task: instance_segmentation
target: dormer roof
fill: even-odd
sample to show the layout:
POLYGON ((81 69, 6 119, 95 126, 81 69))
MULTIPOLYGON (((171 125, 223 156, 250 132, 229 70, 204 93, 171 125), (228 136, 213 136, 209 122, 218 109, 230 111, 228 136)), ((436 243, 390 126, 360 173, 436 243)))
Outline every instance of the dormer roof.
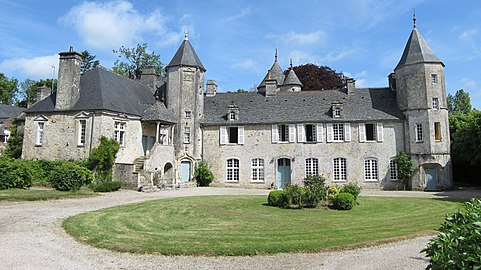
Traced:
POLYGON ((170 62, 166 67, 167 68, 177 66, 183 66, 198 67, 204 71, 206 71, 204 67, 192 46, 189 40, 186 38, 183 42, 170 62))
POLYGON ((293 69, 291 68, 289 71, 289 72, 283 83, 283 85, 296 85, 303 86, 293 69))
POLYGON ((419 63, 439 63, 444 66, 442 62, 434 53, 431 48, 430 48, 416 28, 414 28, 410 36, 398 65, 396 66, 395 70, 404 66, 419 63))

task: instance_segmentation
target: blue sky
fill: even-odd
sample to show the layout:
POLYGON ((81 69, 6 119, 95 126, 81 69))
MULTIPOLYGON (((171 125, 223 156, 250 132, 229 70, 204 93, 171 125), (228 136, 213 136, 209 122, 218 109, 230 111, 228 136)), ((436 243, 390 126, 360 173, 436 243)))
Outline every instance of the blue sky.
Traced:
POLYGON ((111 68, 117 56, 111 52, 121 46, 132 47, 139 43, 147 43, 150 50, 158 53, 165 64, 169 62, 182 41, 185 31, 189 31, 189 38, 207 70, 206 79, 216 79, 221 91, 252 88, 259 83, 273 62, 275 47, 279 52, 279 63, 286 70, 292 57, 294 65, 309 63, 329 66, 337 71, 346 73, 356 79, 358 87, 387 87, 387 76, 398 63, 412 28, 412 9, 416 8, 417 28, 433 50, 445 65, 446 88, 449 94, 462 88, 469 92, 474 107, 481 109, 481 4, 478 0, 466 1, 439 0, 435 1, 408 0, 404 1, 357 0, 321 1, 254 1, 196 1, 192 0, 168 1, 127 0, 119 1, 22 1, 0 0, 0 72, 20 80, 51 78, 53 71, 51 65, 58 66, 58 53, 72 46, 78 51, 87 50, 96 57, 104 67, 111 68))

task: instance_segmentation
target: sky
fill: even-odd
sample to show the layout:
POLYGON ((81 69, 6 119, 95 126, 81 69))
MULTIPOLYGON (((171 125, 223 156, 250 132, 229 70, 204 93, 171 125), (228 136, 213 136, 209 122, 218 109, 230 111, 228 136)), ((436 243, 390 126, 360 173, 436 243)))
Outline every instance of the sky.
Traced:
POLYGON ((101 65, 110 69, 118 56, 112 51, 121 47, 134 47, 138 44, 147 43, 149 52, 159 54, 163 63, 168 64, 187 33, 192 44, 207 71, 205 77, 217 81, 220 91, 250 90, 259 84, 273 63, 276 47, 280 64, 283 69, 288 69, 290 58, 297 65, 311 63, 328 66, 355 79, 357 87, 387 87, 387 78, 399 61, 406 43, 413 28, 413 7, 416 14, 418 30, 438 57, 445 65, 446 92, 453 94, 461 88, 470 93, 472 106, 481 110, 481 2, 477 0, 444 0, 428 1, 418 0, 390 1, 374 0, 302 1, 283 0, 271 1, 248 0, 240 1, 181 0, 175 1, 128 0, 110 1, 76 1, 0 0, 0 73, 22 81, 28 78, 36 80, 57 77, 58 53, 67 50, 71 45, 77 51, 87 50, 99 60, 101 65))

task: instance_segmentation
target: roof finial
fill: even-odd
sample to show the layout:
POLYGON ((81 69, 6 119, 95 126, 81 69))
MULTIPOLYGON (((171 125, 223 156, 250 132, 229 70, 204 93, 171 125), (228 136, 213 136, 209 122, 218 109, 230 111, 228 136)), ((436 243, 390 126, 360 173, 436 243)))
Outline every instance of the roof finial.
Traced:
POLYGON ((290 58, 290 68, 291 70, 293 66, 292 62, 292 58, 290 58))
POLYGON ((278 56, 278 52, 276 47, 275 52, 275 62, 277 62, 278 56))
POLYGON ((184 40, 190 40, 188 38, 189 32, 190 31, 186 30, 184 32, 184 40))
POLYGON ((413 8, 413 27, 415 30, 416 26, 416 21, 415 8, 413 8))

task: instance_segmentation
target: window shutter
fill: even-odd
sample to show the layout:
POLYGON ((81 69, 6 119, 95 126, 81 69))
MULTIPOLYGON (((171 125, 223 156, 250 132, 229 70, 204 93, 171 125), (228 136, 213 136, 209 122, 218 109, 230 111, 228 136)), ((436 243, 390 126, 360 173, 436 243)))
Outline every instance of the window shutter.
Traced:
POLYGON ((323 142, 323 126, 320 122, 319 124, 316 124, 316 141, 319 142, 323 142))
POLYGON ((333 142, 334 140, 333 128, 333 124, 328 123, 327 126, 327 142, 333 142))
POLYGON ((378 142, 382 142, 383 140, 383 123, 378 123, 376 124, 377 130, 377 140, 378 142))
POLYGON ((272 143, 277 143, 279 141, 279 137, 278 126, 276 125, 272 125, 272 143))
POLYGON ((359 126, 359 141, 361 142, 365 142, 366 140, 366 128, 364 123, 360 123, 359 126))
POLYGON ((296 129, 295 124, 290 124, 288 125, 289 129, 289 142, 295 142, 296 140, 296 129))
POLYGON ((297 124, 297 138, 298 142, 305 142, 305 125, 303 124, 297 124))
POLYGON ((244 144, 244 128, 243 126, 239 126, 238 129, 238 144, 244 144))
POLYGON ((351 134, 350 123, 344 123, 344 130, 345 132, 344 141, 349 142, 351 141, 351 134))
POLYGON ((220 129, 220 144, 222 145, 227 143, 227 130, 226 126, 221 126, 220 129))

